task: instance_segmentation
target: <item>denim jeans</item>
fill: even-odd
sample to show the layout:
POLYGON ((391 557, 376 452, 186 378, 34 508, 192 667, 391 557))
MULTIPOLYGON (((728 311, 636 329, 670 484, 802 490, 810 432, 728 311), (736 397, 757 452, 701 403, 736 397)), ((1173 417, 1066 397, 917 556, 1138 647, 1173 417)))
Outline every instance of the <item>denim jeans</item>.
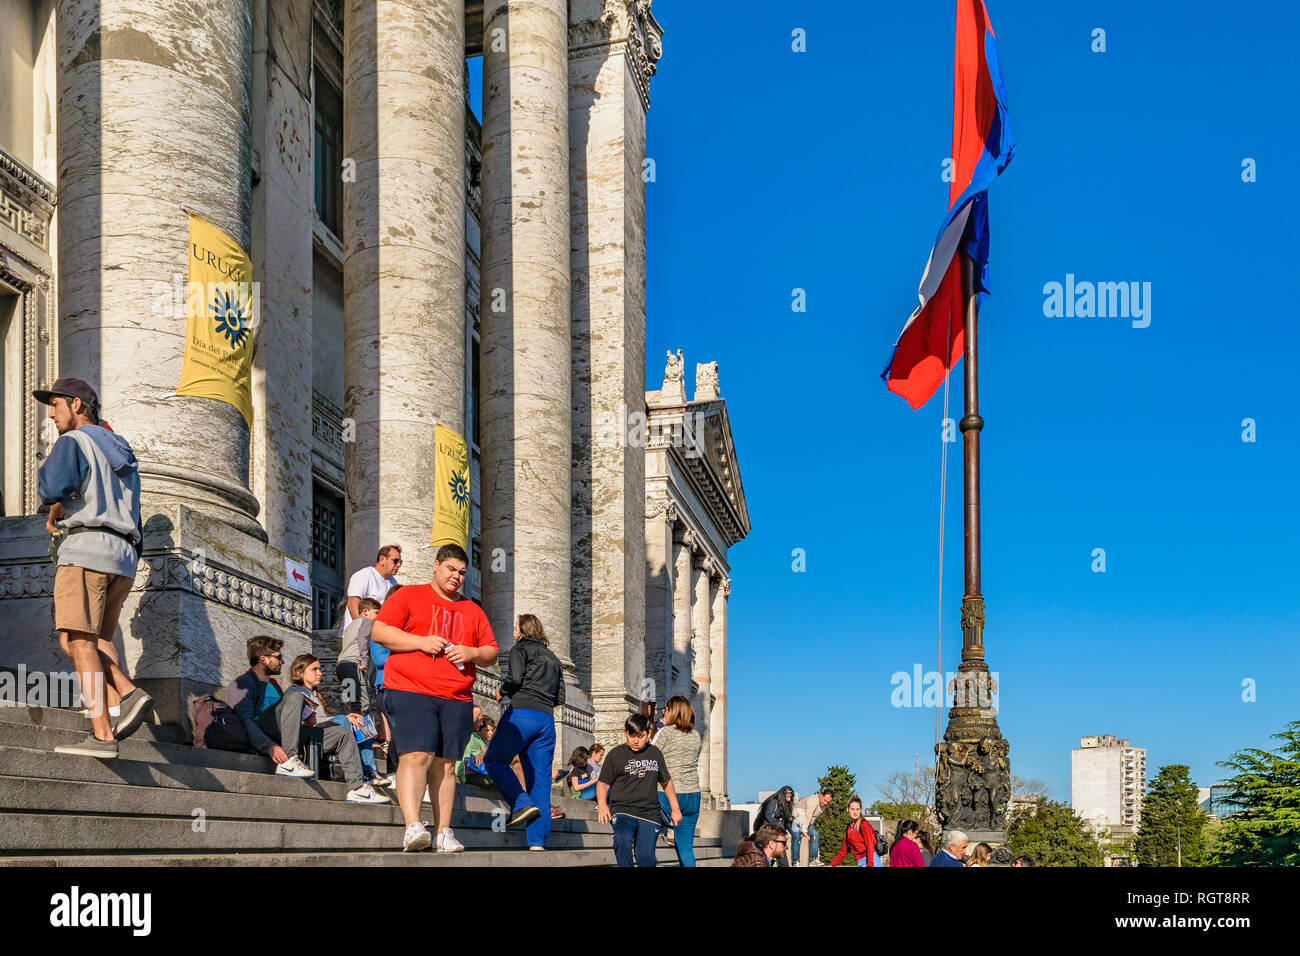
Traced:
POLYGON ((656 854, 656 843, 662 826, 627 814, 615 813, 612 819, 614 834, 614 849, 617 865, 621 867, 653 867, 657 865, 656 854))
MULTIPOLYGON (((791 862, 799 862, 802 839, 805 831, 796 823, 792 823, 790 832, 791 838, 791 862)), ((809 864, 819 857, 819 832, 815 826, 807 831, 810 842, 809 864)))
MULTIPOLYGON (((698 823, 701 803, 701 793, 677 793, 678 804, 682 815, 681 821, 674 829, 674 841, 678 859, 681 867, 696 867, 696 861, 693 849, 693 841, 698 823)), ((666 817, 671 817, 671 808, 666 795, 661 792, 658 797, 661 808, 666 817)))
POLYGON ((545 846, 552 825, 550 797, 556 733, 553 717, 545 712, 527 708, 512 708, 505 711, 483 758, 483 765, 511 807, 512 813, 531 805, 538 807, 541 815, 526 826, 528 846, 545 846), (514 756, 519 756, 528 792, 522 788, 510 764, 514 756))

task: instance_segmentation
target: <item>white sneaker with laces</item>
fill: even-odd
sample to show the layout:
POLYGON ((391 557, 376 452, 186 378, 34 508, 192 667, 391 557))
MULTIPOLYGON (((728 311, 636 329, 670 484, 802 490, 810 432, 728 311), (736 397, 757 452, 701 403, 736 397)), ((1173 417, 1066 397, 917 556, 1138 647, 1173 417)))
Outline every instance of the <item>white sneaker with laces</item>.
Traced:
POLYGON ((437 852, 454 853, 459 852, 463 852, 465 848, 459 841, 457 841, 451 828, 445 828, 438 834, 437 841, 437 852))
POLYGON ((403 842, 403 852, 409 852, 427 850, 432 844, 431 836, 423 823, 416 822, 409 825, 406 829, 403 842))
POLYGON ((290 756, 288 760, 276 767, 275 774, 301 778, 313 777, 316 774, 296 756, 290 756))
POLYGON ((376 791, 370 784, 365 784, 348 792, 346 798, 347 802, 370 804, 388 804, 392 802, 389 797, 376 791))

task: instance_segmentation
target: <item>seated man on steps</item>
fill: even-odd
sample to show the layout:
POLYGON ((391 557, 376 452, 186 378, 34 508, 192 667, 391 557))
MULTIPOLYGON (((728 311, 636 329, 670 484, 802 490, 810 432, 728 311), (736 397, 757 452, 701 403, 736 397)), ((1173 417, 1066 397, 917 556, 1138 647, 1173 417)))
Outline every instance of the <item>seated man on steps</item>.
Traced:
POLYGON ((241 720, 251 746, 277 763, 275 774, 297 777, 311 777, 316 774, 296 757, 303 738, 315 738, 321 745, 322 754, 337 754, 349 786, 346 800, 356 803, 389 803, 388 799, 364 782, 363 770, 352 731, 333 723, 309 727, 303 725, 303 696, 299 694, 283 694, 273 675, 279 674, 283 668, 282 640, 260 634, 249 639, 247 645, 250 668, 227 685, 225 699, 241 720), (282 744, 287 744, 292 749, 287 753, 282 744))

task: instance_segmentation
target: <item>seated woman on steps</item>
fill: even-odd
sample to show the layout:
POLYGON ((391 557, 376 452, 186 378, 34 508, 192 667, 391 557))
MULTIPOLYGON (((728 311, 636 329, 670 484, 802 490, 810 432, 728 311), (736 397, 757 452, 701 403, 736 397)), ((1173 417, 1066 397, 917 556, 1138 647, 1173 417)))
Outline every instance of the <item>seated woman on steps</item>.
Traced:
POLYGON ((373 757, 373 725, 369 727, 372 737, 358 744, 355 731, 365 728, 367 719, 358 714, 330 715, 328 706, 317 690, 323 679, 319 660, 311 654, 296 656, 290 667, 290 684, 286 690, 286 701, 297 699, 304 728, 323 728, 335 724, 347 731, 347 735, 339 735, 337 748, 339 760, 346 773, 353 753, 361 765, 362 785, 357 790, 362 793, 369 791, 379 800, 364 799, 355 802, 389 802, 388 798, 374 791, 372 787, 391 785, 388 779, 378 775, 373 757))

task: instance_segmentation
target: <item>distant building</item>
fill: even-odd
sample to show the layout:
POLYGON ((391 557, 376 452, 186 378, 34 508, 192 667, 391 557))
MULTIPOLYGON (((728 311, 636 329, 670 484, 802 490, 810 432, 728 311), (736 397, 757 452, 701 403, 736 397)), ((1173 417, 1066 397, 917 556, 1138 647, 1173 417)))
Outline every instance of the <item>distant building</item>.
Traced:
POLYGON ((1233 788, 1227 785, 1214 785, 1208 788, 1198 788, 1199 805, 1209 816, 1220 819, 1230 816, 1245 809, 1245 805, 1242 801, 1232 798, 1233 788))
POLYGON ((1145 790, 1145 749, 1131 747, 1128 740, 1109 735, 1082 737, 1080 747, 1072 751, 1071 805, 1076 815, 1092 823, 1095 828, 1106 828, 1114 837, 1135 833, 1140 822, 1142 801, 1145 790))

